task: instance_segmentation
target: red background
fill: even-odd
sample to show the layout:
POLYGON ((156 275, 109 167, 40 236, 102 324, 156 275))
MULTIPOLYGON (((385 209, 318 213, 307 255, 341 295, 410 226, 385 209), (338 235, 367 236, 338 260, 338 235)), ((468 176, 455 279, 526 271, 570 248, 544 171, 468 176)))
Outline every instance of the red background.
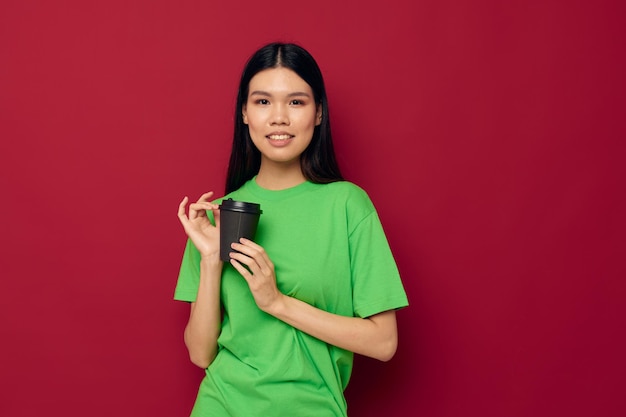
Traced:
POLYGON ((171 300, 185 237, 175 214, 181 197, 223 188, 238 75, 247 56, 260 45, 275 39, 302 43, 318 60, 327 78, 338 156, 347 177, 366 189, 377 206, 408 291, 411 306, 399 312, 400 344, 396 358, 385 364, 359 357, 347 395, 352 416, 619 416, 626 414, 624 214, 625 88, 624 5, 617 1, 461 1, 391 0, 383 2, 207 1, 3 1, 0 5, 0 69, 1 301, 0 415, 10 417, 61 414, 67 416, 185 416, 190 410, 202 372, 190 364, 181 338, 189 307, 171 300))

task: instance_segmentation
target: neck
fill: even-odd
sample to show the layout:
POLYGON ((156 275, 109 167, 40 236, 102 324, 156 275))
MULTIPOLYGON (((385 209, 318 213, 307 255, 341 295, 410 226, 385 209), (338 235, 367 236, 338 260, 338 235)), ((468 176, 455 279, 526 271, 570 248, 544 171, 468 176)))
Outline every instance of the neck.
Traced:
POLYGON ((302 171, 299 163, 286 165, 265 163, 262 161, 256 180, 257 184, 263 188, 271 190, 280 190, 296 186, 306 181, 306 179, 302 171))

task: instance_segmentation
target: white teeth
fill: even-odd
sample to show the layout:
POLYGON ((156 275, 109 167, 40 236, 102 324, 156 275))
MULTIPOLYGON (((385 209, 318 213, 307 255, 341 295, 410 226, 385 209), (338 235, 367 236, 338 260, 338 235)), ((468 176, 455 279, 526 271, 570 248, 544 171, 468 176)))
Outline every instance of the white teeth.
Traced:
POLYGON ((292 135, 269 135, 268 138, 274 140, 286 140, 292 137, 290 136, 292 135))

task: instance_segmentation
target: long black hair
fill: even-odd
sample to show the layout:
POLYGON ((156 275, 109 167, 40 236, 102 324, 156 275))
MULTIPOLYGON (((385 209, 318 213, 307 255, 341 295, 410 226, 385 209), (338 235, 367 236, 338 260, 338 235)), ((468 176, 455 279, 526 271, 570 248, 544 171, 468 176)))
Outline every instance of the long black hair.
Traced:
POLYGON ((321 106, 322 112, 322 119, 320 124, 315 127, 311 143, 300 156, 301 168, 306 179, 315 183, 328 183, 343 180, 335 155, 332 140, 327 98, 322 73, 316 62, 309 52, 297 45, 288 43, 272 43, 263 47, 254 53, 245 66, 240 81, 234 117, 234 134, 230 159, 227 174, 225 190, 226 194, 236 190, 258 173, 261 162, 261 154, 254 145, 249 134, 248 126, 243 123, 242 111, 248 97, 250 80, 259 72, 267 69, 281 67, 292 70, 302 78, 312 89, 316 106, 321 106))

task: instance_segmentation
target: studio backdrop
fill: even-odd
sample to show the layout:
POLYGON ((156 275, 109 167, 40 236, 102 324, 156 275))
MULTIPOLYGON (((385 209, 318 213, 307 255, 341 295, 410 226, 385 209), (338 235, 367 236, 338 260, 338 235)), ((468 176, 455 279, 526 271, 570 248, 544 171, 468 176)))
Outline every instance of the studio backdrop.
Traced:
POLYGON ((400 348, 388 364, 358 356, 347 394, 350 417, 400 416, 459 417, 622 416, 625 412, 625 286, 624 97, 624 5, 617 1, 460 1, 399 0, 360 2, 145 0, 80 1, 4 0, 0 3, 0 290, 0 414, 4 417, 73 416, 187 416, 204 372, 190 364, 182 337, 190 306, 172 300, 185 238, 175 212, 184 195, 194 198, 207 191, 222 192, 231 139, 238 76, 248 56, 261 45, 275 40, 300 43, 315 56, 325 74, 337 153, 345 177, 366 189, 378 210, 406 288, 411 306, 398 312, 400 348))

